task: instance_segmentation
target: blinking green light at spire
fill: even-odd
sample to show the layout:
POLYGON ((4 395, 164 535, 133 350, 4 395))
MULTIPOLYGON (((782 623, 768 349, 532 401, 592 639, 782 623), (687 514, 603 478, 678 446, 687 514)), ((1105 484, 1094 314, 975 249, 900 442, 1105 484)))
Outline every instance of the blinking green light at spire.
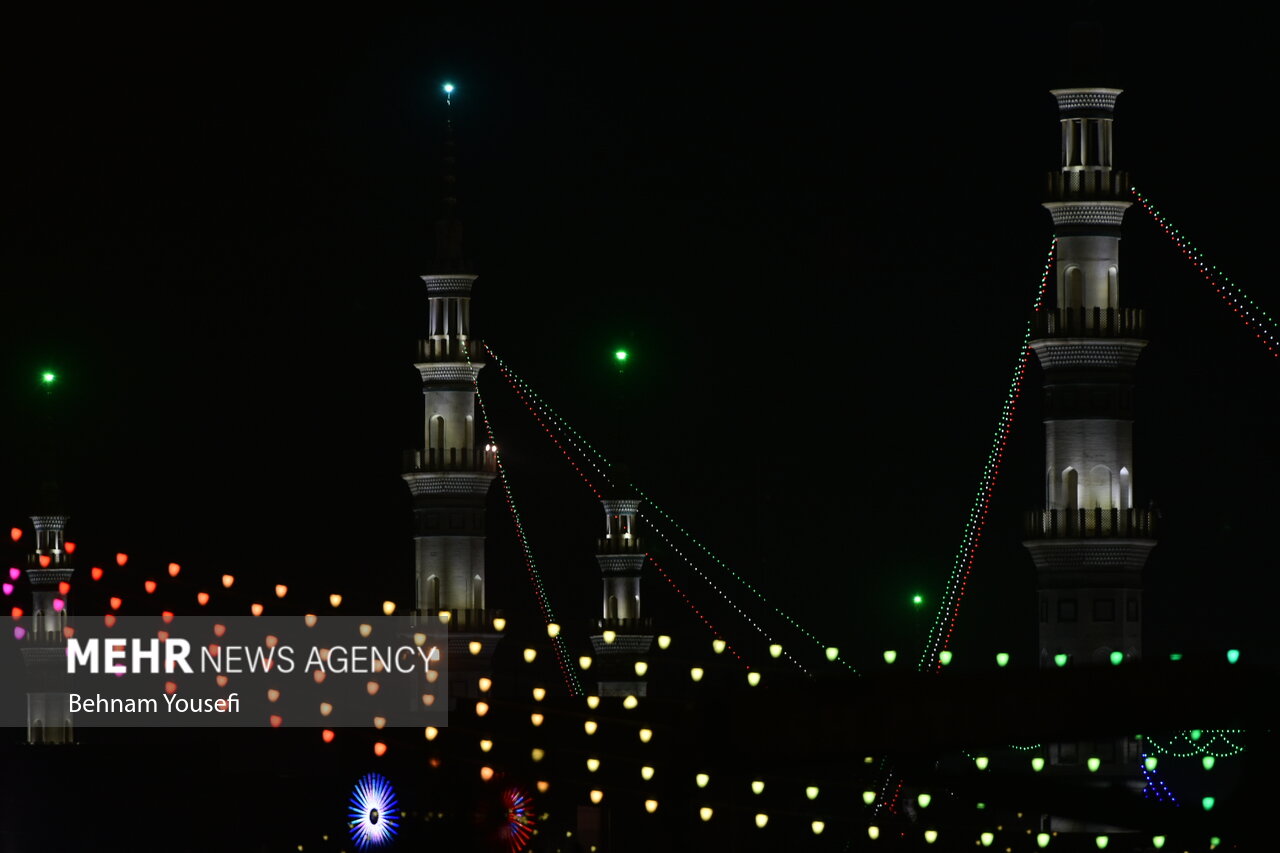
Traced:
POLYGON ((56 374, 50 371, 45 371, 41 373, 41 383, 46 386, 51 386, 57 379, 56 374))
POLYGON ((447 82, 443 84, 442 89, 446 96, 446 104, 451 106, 451 96, 455 88, 452 83, 447 82))
POLYGON ((620 363, 626 362, 629 356, 628 352, 622 349, 618 349, 614 355, 616 360, 620 363))

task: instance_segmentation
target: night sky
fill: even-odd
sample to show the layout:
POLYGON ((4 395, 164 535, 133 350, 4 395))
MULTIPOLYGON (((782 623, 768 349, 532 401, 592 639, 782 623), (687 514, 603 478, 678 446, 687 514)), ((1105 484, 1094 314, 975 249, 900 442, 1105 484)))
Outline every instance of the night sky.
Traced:
MULTIPOLYGON (((1112 75, 1083 82, 1065 78, 1067 21, 1046 15, 944 15, 871 6, 854 14, 571 16, 423 13, 399 19, 98 15, 14 22, 5 41, 4 331, 0 338, 0 519, 7 528, 32 513, 42 441, 56 437, 73 536, 93 555, 128 549, 138 561, 236 573, 263 588, 282 580, 317 596, 339 587, 363 605, 412 595, 409 501, 399 457, 418 437, 421 396, 411 353, 426 324, 421 274, 431 272, 444 108, 438 85, 454 82, 462 216, 476 273, 473 328, 552 404, 740 573, 855 661, 912 642, 911 594, 940 595, 1007 387, 1051 233, 1041 182, 1060 156, 1052 86, 1094 82, 1126 88, 1117 108, 1118 161, 1182 230, 1276 316, 1271 199, 1277 193, 1273 20, 1132 14, 1108 25, 1112 75), (611 352, 621 345, 633 353, 620 418, 611 352), (44 368, 61 375, 55 398, 45 398, 35 379, 44 368)), ((1167 525, 1147 571, 1147 650, 1268 646, 1274 596, 1279 364, 1242 327, 1140 210, 1129 212, 1122 246, 1121 301, 1147 309, 1151 343, 1138 372, 1137 502, 1155 499, 1167 525)), ((551 598, 568 626, 598 615, 597 506, 490 366, 480 381, 551 598)), ((959 633, 958 656, 1004 648, 1031 655, 1035 638, 1033 565, 1020 543, 1021 514, 1042 500, 1039 370, 1033 367, 959 633)), ((535 616, 512 530, 495 488, 489 538, 490 601, 527 625, 535 616)), ((692 596, 710 604, 730 640, 750 635, 673 556, 664 560, 692 596)), ((653 609, 667 625, 693 627, 678 601, 651 581, 653 609)))

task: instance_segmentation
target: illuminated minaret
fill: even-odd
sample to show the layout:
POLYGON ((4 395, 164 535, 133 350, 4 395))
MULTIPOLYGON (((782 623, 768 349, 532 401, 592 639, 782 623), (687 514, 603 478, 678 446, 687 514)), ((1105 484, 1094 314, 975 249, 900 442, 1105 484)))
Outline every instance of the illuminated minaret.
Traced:
POLYGON ((496 474, 496 449, 477 439, 475 379, 482 366, 482 346, 470 333, 471 288, 477 276, 471 274, 462 252, 462 226, 457 209, 453 130, 451 117, 446 120, 442 213, 436 224, 435 273, 422 276, 428 295, 428 336, 418 342, 416 365, 421 377, 425 407, 422 445, 407 454, 405 479, 412 495, 414 519, 415 582, 415 614, 433 628, 444 622, 449 630, 450 669, 455 674, 473 666, 487 666, 498 639, 485 600, 485 500, 496 474))
MULTIPOLYGON (((73 742, 73 725, 68 693, 64 684, 66 661, 67 594, 60 585, 70 583, 74 572, 66 549, 65 530, 68 519, 58 495, 54 462, 56 447, 51 407, 47 413, 50 421, 45 431, 47 460, 46 480, 42 486, 38 514, 31 517, 35 534, 35 552, 29 555, 26 575, 32 591, 32 608, 21 650, 27 677, 28 742, 32 744, 64 744, 73 742)), ((51 397, 57 377, 47 371, 41 376, 47 397, 51 397)))
POLYGON ((641 580, 646 554, 638 534, 637 521, 641 500, 624 490, 601 500, 605 521, 604 536, 597 541, 596 559, 602 574, 602 616, 597 622, 591 640, 597 662, 593 669, 597 682, 597 694, 604 696, 646 695, 647 685, 643 676, 636 671, 636 665, 649 651, 654 640, 650 619, 643 614, 641 580))
MULTIPOLYGON (((1135 461, 1133 453, 1134 369, 1145 343, 1142 311, 1120 308, 1119 249, 1122 219, 1129 204, 1127 175, 1113 167, 1113 112, 1119 89, 1090 87, 1055 90, 1062 133, 1062 165, 1049 175, 1047 208, 1052 216, 1056 235, 1056 308, 1038 312, 1031 344, 1044 371, 1045 473, 1044 509, 1031 514, 1026 545, 1034 560, 1038 577, 1039 662, 1045 668, 1064 660, 1075 666, 1137 660, 1142 652, 1142 569, 1154 544, 1151 513, 1135 507, 1135 461)), ((1051 748, 1053 763, 1085 763, 1087 745, 1063 745, 1051 748)), ((1137 754, 1102 754, 1102 762, 1133 765, 1137 754)), ((1134 744, 1127 742, 1093 747, 1104 753, 1129 753, 1134 744)))

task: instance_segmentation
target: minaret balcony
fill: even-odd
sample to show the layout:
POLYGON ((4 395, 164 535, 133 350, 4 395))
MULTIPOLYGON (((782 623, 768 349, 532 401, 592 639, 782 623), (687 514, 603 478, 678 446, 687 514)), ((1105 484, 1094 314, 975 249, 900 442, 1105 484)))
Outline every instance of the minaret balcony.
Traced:
POLYGON ((412 450, 404 452, 404 468, 407 473, 455 471, 497 473, 497 451, 487 446, 486 448, 430 448, 426 450, 412 450))
POLYGON ((1049 172, 1047 178, 1048 197, 1054 201, 1071 201, 1120 200, 1129 198, 1129 177, 1127 172, 1100 167, 1055 171, 1049 172))
POLYGON ((473 363, 483 363, 484 348, 482 343, 478 340, 467 338, 459 338, 451 335, 418 340, 416 363, 445 362, 458 362, 469 361, 473 363))
POLYGON ((1143 339, 1145 335, 1145 320, 1143 309, 1088 308, 1042 309, 1032 316, 1032 339, 1059 338, 1120 338, 1143 339))
POLYGON ((1153 512, 1137 509, 1093 508, 1089 509, 1054 509, 1034 511, 1027 514, 1026 535, 1028 539, 1096 538, 1120 538, 1143 539, 1154 538, 1155 518, 1153 512))
POLYGON ((612 631, 618 634, 645 634, 652 633, 653 627, 651 617, 614 617, 612 618, 600 618, 595 620, 596 629, 600 631, 612 631))

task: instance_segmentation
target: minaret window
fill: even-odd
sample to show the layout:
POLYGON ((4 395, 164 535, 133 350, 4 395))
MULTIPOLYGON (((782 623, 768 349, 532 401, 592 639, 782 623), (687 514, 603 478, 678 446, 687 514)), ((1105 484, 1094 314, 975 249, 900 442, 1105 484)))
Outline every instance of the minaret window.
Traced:
POLYGON ((1133 503, 1131 476, 1129 471, 1126 467, 1122 467, 1120 471, 1119 482, 1119 501, 1118 506, 1123 509, 1132 509, 1133 503))
POLYGON ((1067 468, 1064 473, 1063 480, 1064 489, 1063 494, 1063 503, 1066 510, 1073 513, 1078 509, 1079 499, 1078 474, 1074 468, 1067 468))
POLYGON ((430 576, 427 581, 427 610, 440 610, 440 582, 438 576, 430 576))
POLYGON ((1108 289, 1107 293, 1108 297, 1107 307, 1114 309, 1118 309, 1118 271, 1116 266, 1110 266, 1108 269, 1108 289))
POLYGON ((612 619, 618 619, 618 601, 616 596, 610 595, 607 601, 607 618, 612 619))
POLYGON ((477 610, 482 610, 484 607, 484 592, 483 579, 479 575, 475 575, 472 580, 471 601, 471 608, 477 610))
POLYGON ((1070 308, 1081 308, 1084 303, 1083 295, 1084 289, 1083 272, 1079 267, 1071 266, 1065 271, 1063 296, 1065 300, 1065 304, 1059 307, 1070 308))

